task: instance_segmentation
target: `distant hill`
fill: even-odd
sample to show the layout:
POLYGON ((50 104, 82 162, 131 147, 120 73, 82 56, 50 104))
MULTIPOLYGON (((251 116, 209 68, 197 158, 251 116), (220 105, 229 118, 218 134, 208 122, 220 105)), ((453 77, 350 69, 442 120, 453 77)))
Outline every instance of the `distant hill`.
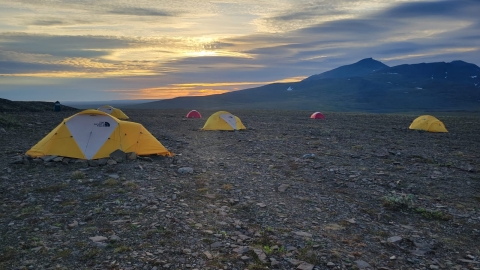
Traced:
POLYGON ((343 66, 308 78, 296 83, 276 83, 248 89, 216 95, 197 97, 182 97, 130 106, 128 108, 151 109, 158 108, 167 109, 174 108, 197 109, 281 109, 327 111, 387 112, 438 111, 480 111, 480 68, 475 65, 461 61, 430 63, 424 63, 389 67, 371 58, 367 58, 351 65, 343 66), (289 86, 293 87, 294 91, 286 91, 289 86))
POLYGON ((367 58, 357 62, 353 64, 342 66, 326 72, 319 74, 311 76, 302 81, 307 81, 323 79, 332 78, 346 78, 358 76, 363 76, 371 73, 389 67, 381 62, 371 58, 367 58))
MULTIPOLYGON (((50 102, 28 101, 13 101, 5 99, 0 98, 0 112, 23 112, 21 111, 31 112, 54 111, 54 102, 50 102)), ((78 109, 67 106, 61 105, 61 111, 75 111, 78 109)))
POLYGON ((143 99, 143 100, 138 99, 136 100, 120 100, 98 101, 63 101, 62 104, 64 104, 68 106, 80 109, 95 109, 100 107, 104 105, 108 105, 117 108, 122 108, 125 106, 134 105, 148 102, 157 101, 160 99, 154 100, 143 99))

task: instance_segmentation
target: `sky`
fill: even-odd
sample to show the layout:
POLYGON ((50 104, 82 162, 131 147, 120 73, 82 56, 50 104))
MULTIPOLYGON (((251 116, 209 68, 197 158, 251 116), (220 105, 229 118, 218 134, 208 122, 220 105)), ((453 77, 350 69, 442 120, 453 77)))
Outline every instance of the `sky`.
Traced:
POLYGON ((392 66, 396 65, 461 60, 480 66, 480 0, 245 0, 241 1, 229 0, 114 0, 0 0, 0 97, 12 100, 75 101, 93 101, 135 99, 156 99, 217 94, 255 87, 275 82, 292 82, 370 57, 392 66))

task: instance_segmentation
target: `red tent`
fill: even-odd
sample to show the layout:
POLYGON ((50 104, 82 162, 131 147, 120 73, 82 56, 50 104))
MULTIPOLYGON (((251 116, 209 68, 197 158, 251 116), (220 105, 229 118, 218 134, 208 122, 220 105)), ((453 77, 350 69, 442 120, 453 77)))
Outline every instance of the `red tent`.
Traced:
POLYGON ((325 119, 325 116, 320 112, 316 112, 314 113, 309 117, 312 119, 325 119))
POLYGON ((202 117, 200 113, 198 111, 194 110, 190 111, 186 116, 188 118, 200 118, 202 117))

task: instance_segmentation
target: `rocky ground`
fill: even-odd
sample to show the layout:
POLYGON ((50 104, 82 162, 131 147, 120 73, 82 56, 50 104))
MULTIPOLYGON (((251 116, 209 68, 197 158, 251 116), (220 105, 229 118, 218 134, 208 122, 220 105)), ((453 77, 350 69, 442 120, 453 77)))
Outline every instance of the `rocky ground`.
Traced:
POLYGON ((0 131, 0 269, 327 269, 480 269, 480 118, 467 116, 441 117, 450 133, 438 134, 407 130, 414 116, 326 113, 326 120, 308 120, 310 112, 266 111, 231 111, 240 118, 249 130, 240 132, 198 131, 212 112, 202 111, 205 119, 184 119, 185 110, 125 110, 132 121, 141 123, 171 151, 177 155, 173 158, 139 159, 93 167, 85 163, 29 161, 21 164, 11 164, 15 157, 24 153, 72 112, 3 113, 0 131))

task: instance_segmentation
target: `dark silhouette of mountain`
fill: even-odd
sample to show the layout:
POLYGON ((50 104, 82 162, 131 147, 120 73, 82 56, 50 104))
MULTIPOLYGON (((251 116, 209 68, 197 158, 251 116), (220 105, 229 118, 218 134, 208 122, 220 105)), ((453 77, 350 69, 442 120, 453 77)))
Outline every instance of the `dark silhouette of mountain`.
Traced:
MULTIPOLYGON (((32 112, 53 111, 54 109, 54 102, 27 101, 13 101, 6 99, 0 98, 0 112, 32 112)), ((77 109, 65 105, 61 105, 61 111, 76 111, 77 109)))
POLYGON ((357 62, 353 64, 342 66, 326 72, 308 77, 304 81, 316 80, 330 78, 346 78, 358 76, 363 76, 371 73, 389 67, 381 62, 371 58, 367 58, 357 62))
POLYGON ((198 97, 182 97, 130 106, 130 108, 148 108, 222 109, 280 109, 330 111, 385 112, 452 111, 466 110, 471 111, 480 111, 480 68, 475 65, 461 61, 430 63, 424 63, 389 67, 380 62, 369 58, 350 65, 340 67, 295 83, 274 83, 255 88, 248 89, 217 95, 198 97), (294 91, 286 91, 289 86, 293 87, 294 91), (352 70, 352 74, 348 77, 348 70, 352 70))

